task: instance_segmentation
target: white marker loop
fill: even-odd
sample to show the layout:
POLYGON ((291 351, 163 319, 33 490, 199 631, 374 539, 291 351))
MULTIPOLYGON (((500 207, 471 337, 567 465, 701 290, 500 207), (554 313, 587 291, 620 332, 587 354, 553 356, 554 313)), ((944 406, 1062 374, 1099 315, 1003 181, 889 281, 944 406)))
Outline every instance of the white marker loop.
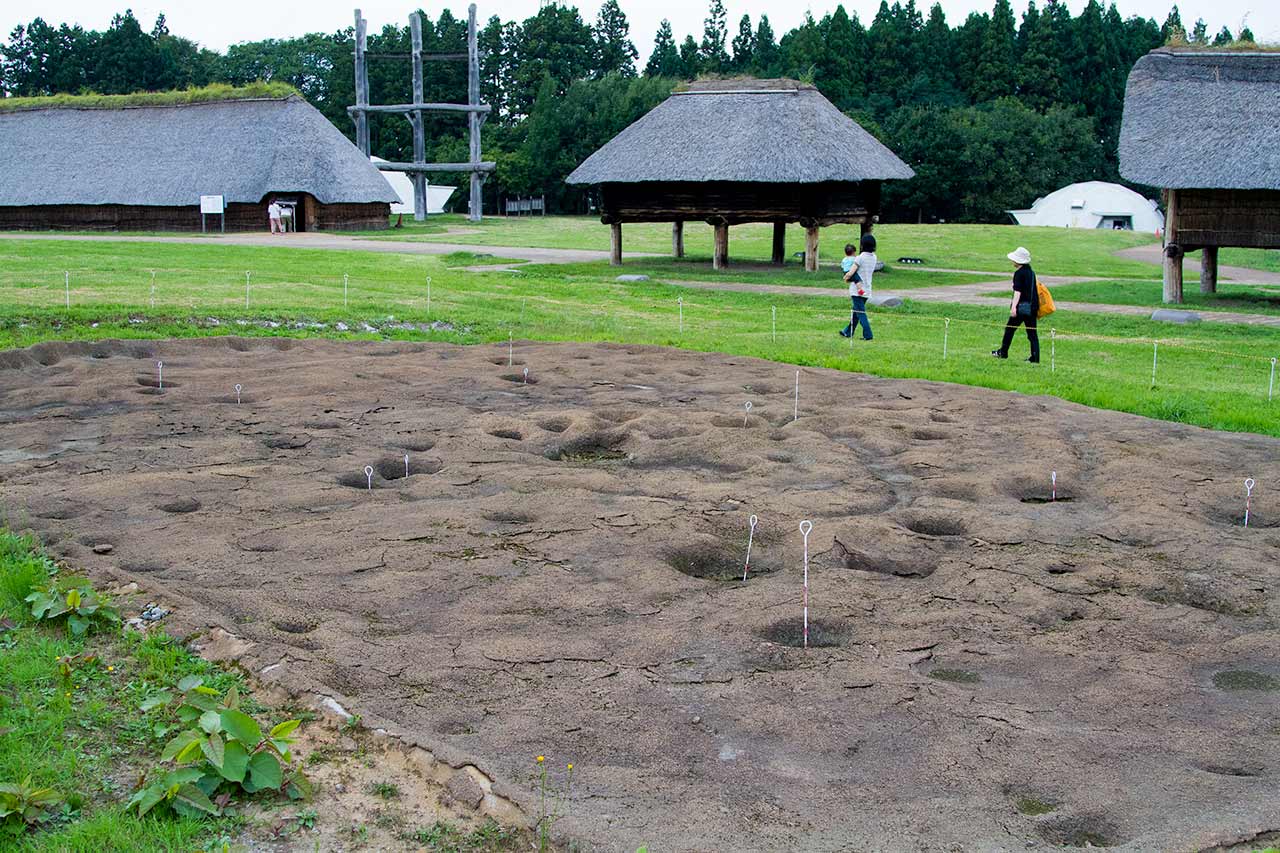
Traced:
POLYGON ((529 368, 524 366, 523 371, 523 384, 527 385, 528 383, 529 368))
POLYGON ((758 517, 753 513, 749 518, 749 539, 744 564, 743 581, 745 582, 747 579, 755 529, 758 523, 758 517))
POLYGON ((409 456, 407 453, 404 457, 405 471, 405 476, 407 479, 410 475, 410 467, 409 456))
POLYGON ((1251 503, 1251 497, 1253 489, 1256 484, 1254 478, 1247 478, 1244 482, 1246 490, 1246 505, 1244 519, 1244 526, 1248 527, 1250 515, 1251 503))
POLYGON ((234 387, 235 393, 236 391, 237 404, 241 404, 241 399, 242 385, 238 383, 234 387))
POLYGON ((163 389, 163 361, 157 361, 158 383, 158 389, 162 391, 163 389))
POLYGON ((372 485, 372 478, 374 471, 373 466, 365 466, 364 471, 366 475, 367 481, 367 490, 371 491, 372 485))
POLYGON ((753 406, 751 402, 747 401, 745 404, 744 423, 743 422, 744 429, 747 425, 748 419, 753 406))

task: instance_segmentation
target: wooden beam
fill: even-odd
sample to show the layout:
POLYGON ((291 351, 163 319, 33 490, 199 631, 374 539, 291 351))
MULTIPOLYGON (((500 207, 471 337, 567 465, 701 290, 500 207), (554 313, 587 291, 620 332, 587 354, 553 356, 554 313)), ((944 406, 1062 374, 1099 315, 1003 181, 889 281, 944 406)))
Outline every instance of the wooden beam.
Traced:
POLYGON ((868 222, 864 221, 864 222, 859 223, 860 229, 860 237, 871 234, 874 226, 872 222, 868 222))
MULTIPOLYGON (((477 21, 477 7, 473 2, 468 9, 468 94, 469 158, 471 163, 476 164, 481 161, 481 136, 482 112, 487 114, 490 108, 480 105, 480 76, 477 21)), ((480 172, 472 170, 470 178, 469 221, 481 222, 483 209, 482 188, 482 176, 480 172)))
POLYGON ((1200 282, 1200 290, 1202 294, 1216 294, 1218 275, 1218 246, 1204 246, 1202 252, 1200 282))
POLYGON ((1181 304, 1183 300, 1183 251, 1178 242, 1178 190, 1169 188, 1166 192, 1166 219, 1163 267, 1163 302, 1167 304, 1181 304))
POLYGON ((615 222, 610 224, 611 242, 610 264, 614 266, 622 266, 622 223, 615 222))
POLYGON ((368 118, 366 111, 368 103, 367 72, 365 54, 367 43, 366 33, 367 23, 362 17, 360 8, 354 11, 355 20, 354 45, 355 58, 354 81, 356 107, 353 113, 356 126, 356 145, 367 158, 371 151, 368 118))
POLYGON ((728 267, 728 250, 729 240, 728 233, 729 225, 724 222, 716 222, 713 227, 714 240, 713 259, 713 269, 719 270, 728 267))
POLYGON ((773 226, 772 257, 772 264, 779 265, 785 264, 785 245, 786 223, 780 222, 775 222, 773 226))
POLYGON ((817 272, 819 259, 818 254, 819 236, 820 230, 818 224, 811 224, 806 227, 805 260, 805 268, 806 272, 817 272))
MULTIPOLYGON (((420 15, 415 12, 410 17, 412 70, 412 90, 414 103, 423 102, 424 94, 422 56, 422 36, 420 15)), ((410 116, 413 135, 412 145, 414 164, 425 164, 425 137, 423 119, 421 111, 414 111, 410 116)), ((426 221, 427 210, 425 172, 416 172, 411 176, 414 189, 414 220, 419 221, 426 221)))
POLYGON ((684 222, 681 220, 676 220, 672 225, 672 245, 673 257, 679 259, 685 257, 684 240, 684 222))
POLYGON ((413 102, 415 103, 384 105, 357 105, 348 107, 346 111, 357 116, 362 113, 402 113, 425 112, 463 112, 475 114, 480 113, 486 114, 491 112, 491 106, 479 104, 431 103, 413 102))
POLYGON ((489 161, 477 163, 435 163, 419 164, 404 162, 396 162, 374 163, 375 167, 382 171, 403 172, 423 172, 428 173, 437 172, 457 172, 464 173, 473 171, 486 172, 493 172, 496 168, 496 162, 489 161))

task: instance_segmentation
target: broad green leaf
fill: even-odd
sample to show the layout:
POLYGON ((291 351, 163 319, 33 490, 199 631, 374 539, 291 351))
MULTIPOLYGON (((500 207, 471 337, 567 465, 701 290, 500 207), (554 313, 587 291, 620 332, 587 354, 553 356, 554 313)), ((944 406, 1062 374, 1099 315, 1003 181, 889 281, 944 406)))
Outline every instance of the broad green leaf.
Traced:
POLYGON ((177 687, 180 692, 187 692, 199 686, 203 683, 203 679, 199 676, 195 675, 188 675, 179 682, 177 687))
POLYGON ((219 713, 215 710, 207 710, 199 717, 199 725, 206 733, 212 734, 221 730, 221 719, 219 713))
POLYGON ((218 769, 224 779, 238 783, 243 782, 246 772, 249 759, 248 753, 242 744, 236 741, 230 741, 225 743, 222 766, 218 769))
POLYGON ((172 699, 172 694, 167 691, 160 691, 145 699, 139 706, 141 711, 146 712, 168 704, 172 699))
POLYGON ((72 614, 68 619, 68 626, 74 636, 78 636, 84 634, 90 625, 90 620, 76 614, 72 614))
POLYGON ((190 784, 181 786, 174 801, 211 815, 218 815, 218 808, 200 789, 190 784))
POLYGON ((271 739, 269 743, 272 749, 279 753, 283 762, 288 763, 292 761, 292 755, 289 747, 290 741, 271 739))
POLYGON ((202 711, 211 711, 217 709, 216 701, 213 697, 193 690, 185 694, 183 698, 183 702, 188 705, 199 709, 202 711))
POLYGON ((263 737, 259 726, 252 718, 242 712, 232 709, 224 709, 219 712, 221 718, 223 730, 232 738, 241 742, 250 752, 262 741, 263 737))
POLYGON ((198 733, 191 731, 184 731, 171 740, 164 748, 161 754, 160 761, 167 761, 172 759, 193 742, 197 742, 200 738, 198 733))
POLYGON ((164 793, 161 788, 149 787, 135 793, 128 803, 125 809, 137 807, 139 817, 144 815, 164 799, 164 793))
POLYGON ((223 764, 225 745, 220 735, 212 732, 206 740, 201 741, 201 749, 205 756, 213 766, 221 772, 221 768, 223 764))
POLYGON ((250 757, 247 776, 243 786, 245 790, 251 793, 262 790, 275 790, 281 787, 283 780, 283 772, 277 757, 267 752, 259 752, 250 757))
POLYGON ((295 772, 290 778, 286 787, 286 793, 289 798, 293 800, 307 800, 312 796, 313 790, 311 784, 301 772, 295 772))
POLYGON ((224 708, 234 709, 238 710, 240 706, 240 699, 238 689, 233 685, 228 691, 221 704, 224 708))
POLYGON ((193 688, 193 692, 209 696, 218 697, 218 691, 210 687, 201 685, 193 688))
POLYGON ((188 764, 196 760, 201 755, 203 739, 197 736, 176 755, 174 759, 177 764, 181 765, 188 764))
POLYGON ((82 592, 77 588, 73 588, 67 592, 65 601, 69 609, 75 609, 80 607, 83 600, 82 592))
POLYGON ((300 720, 295 719, 282 722, 271 729, 269 735, 272 738, 283 739, 300 726, 300 720))
POLYGON ((204 773, 198 768, 187 767, 171 771, 165 775, 164 780, 165 786, 174 786, 176 791, 176 786, 197 781, 204 773))

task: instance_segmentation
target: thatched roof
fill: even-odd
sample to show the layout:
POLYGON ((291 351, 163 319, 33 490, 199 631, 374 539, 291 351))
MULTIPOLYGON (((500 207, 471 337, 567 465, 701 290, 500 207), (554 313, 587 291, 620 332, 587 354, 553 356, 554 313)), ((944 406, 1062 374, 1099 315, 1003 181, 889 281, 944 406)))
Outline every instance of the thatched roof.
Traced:
POLYGON ((1128 79, 1119 147, 1120 173, 1124 178, 1137 183, 1166 188, 1280 189, 1280 54, 1261 52, 1202 52, 1159 49, 1139 59, 1128 79))
POLYGON ((0 206, 55 205, 59 204, 173 206, 197 205, 200 194, 223 194, 228 202, 259 203, 267 193, 309 193, 322 203, 394 202, 398 198, 376 168, 324 116, 298 96, 283 98, 111 109, 54 108, 0 113, 0 206))
POLYGON ((909 166, 850 118, 840 112, 813 87, 787 81, 736 80, 694 83, 688 91, 676 92, 585 160, 566 180, 571 184, 654 182, 713 182, 798 183, 906 179, 915 175, 909 166))

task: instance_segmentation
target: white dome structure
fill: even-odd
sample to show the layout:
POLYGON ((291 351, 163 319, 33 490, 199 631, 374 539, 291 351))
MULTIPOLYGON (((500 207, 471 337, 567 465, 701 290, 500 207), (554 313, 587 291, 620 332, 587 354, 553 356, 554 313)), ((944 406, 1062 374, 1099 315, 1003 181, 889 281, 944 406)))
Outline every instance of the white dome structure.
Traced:
MULTIPOLYGON (((390 208, 392 214, 406 214, 411 216, 414 211, 414 194, 412 181, 405 172, 383 172, 381 174, 399 198, 399 203, 393 202, 390 208)), ((454 186, 428 184, 426 188, 427 192, 427 211, 429 215, 444 213, 444 206, 456 188, 454 186)), ((369 160, 375 164, 388 162, 386 160, 372 155, 369 160)))
POLYGON ((1164 220, 1157 203, 1119 184, 1105 182, 1091 181, 1069 185, 1035 201, 1029 210, 1008 210, 1018 225, 1137 231, 1147 233, 1157 233, 1163 228, 1164 220))

